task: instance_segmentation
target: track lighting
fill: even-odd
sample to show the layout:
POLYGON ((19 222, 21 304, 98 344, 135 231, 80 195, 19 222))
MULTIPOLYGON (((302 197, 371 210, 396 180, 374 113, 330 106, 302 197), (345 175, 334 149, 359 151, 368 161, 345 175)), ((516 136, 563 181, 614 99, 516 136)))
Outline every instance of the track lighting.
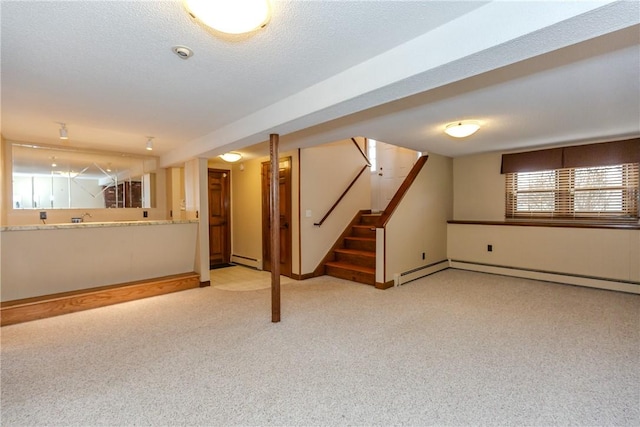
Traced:
POLYGON ((61 127, 59 130, 59 138, 62 140, 67 140, 68 138, 68 132, 65 123, 60 123, 61 127))

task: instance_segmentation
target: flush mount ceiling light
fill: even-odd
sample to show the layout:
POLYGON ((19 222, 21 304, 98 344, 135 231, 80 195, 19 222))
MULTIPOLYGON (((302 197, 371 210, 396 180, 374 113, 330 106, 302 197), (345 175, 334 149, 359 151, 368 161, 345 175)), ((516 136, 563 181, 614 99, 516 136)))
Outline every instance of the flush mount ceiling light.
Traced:
POLYGON ((151 151, 153 150, 153 138, 155 137, 147 137, 148 139, 146 145, 146 150, 151 151))
POLYGON ((230 152, 220 155, 219 157, 223 160, 227 162, 231 162, 231 163, 239 161, 242 157, 243 156, 239 153, 235 152, 230 152))
POLYGON ((183 0, 184 5, 190 15, 203 24, 215 30, 230 34, 240 34, 250 32, 259 28, 263 28, 268 22, 270 18, 270 5, 268 0, 183 0))
POLYGON ((475 133, 480 127, 480 122, 473 120, 468 120, 464 121, 460 121, 447 124, 444 131, 449 135, 456 138, 462 138, 467 137, 475 133))
POLYGON ((68 132, 65 123, 60 123, 61 127, 59 130, 59 139, 63 140, 67 140, 68 138, 68 132))

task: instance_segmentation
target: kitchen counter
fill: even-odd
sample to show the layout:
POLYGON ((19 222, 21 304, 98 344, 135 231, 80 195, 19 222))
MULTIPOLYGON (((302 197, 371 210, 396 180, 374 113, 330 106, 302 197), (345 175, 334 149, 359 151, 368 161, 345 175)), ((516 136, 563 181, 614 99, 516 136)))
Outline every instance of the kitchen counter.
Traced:
POLYGON ((98 222, 92 222, 90 221, 78 223, 63 223, 47 224, 17 225, 0 227, 0 232, 11 231, 22 231, 45 230, 68 229, 100 228, 109 227, 149 226, 154 225, 164 225, 181 224, 198 223, 198 220, 155 220, 143 221, 133 220, 131 221, 120 221, 98 222))

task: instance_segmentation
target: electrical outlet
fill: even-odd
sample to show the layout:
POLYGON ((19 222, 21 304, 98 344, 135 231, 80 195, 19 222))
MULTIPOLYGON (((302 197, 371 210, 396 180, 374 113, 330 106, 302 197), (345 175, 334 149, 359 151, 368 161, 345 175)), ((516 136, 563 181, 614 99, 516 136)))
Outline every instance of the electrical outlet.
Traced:
POLYGON ((148 217, 148 211, 144 210, 146 211, 143 211, 143 217, 146 218, 148 217))
POLYGON ((489 244, 488 246, 487 244, 487 250, 488 252, 492 252, 493 250, 493 245, 489 244))
POLYGON ((40 213, 40 220, 46 220, 47 218, 47 212, 43 212, 45 211, 41 212, 40 213))

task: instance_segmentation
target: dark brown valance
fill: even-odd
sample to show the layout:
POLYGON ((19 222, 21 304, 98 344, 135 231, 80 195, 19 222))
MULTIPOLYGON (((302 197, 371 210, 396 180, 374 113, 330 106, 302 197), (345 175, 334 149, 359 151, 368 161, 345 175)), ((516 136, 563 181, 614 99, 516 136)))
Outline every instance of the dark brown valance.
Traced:
POLYGON ((621 141, 566 147, 563 150, 563 167, 567 168, 572 167, 580 167, 601 166, 614 165, 628 163, 640 163, 640 139, 633 139, 621 141))
POLYGON ((548 170, 552 170, 562 168, 562 148, 551 149, 509 154, 503 154, 502 161, 501 173, 528 172, 548 170))
POLYGON ((640 138, 627 140, 567 147, 519 153, 503 154, 502 159, 501 173, 528 172, 575 167, 601 166, 628 163, 640 163, 640 138))

